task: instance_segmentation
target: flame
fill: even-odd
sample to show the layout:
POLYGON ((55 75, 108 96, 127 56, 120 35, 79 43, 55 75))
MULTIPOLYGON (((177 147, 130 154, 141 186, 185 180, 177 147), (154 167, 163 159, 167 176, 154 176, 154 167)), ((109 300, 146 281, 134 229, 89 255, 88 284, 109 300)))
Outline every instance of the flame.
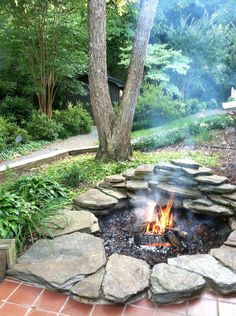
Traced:
POLYGON ((159 206, 159 209, 156 215, 155 213, 155 209, 154 207, 149 209, 148 213, 146 230, 145 231, 146 234, 157 234, 161 235, 165 232, 166 228, 170 228, 173 227, 173 216, 171 212, 172 204, 173 206, 174 197, 172 194, 169 199, 165 208, 162 208, 162 206, 159 206))

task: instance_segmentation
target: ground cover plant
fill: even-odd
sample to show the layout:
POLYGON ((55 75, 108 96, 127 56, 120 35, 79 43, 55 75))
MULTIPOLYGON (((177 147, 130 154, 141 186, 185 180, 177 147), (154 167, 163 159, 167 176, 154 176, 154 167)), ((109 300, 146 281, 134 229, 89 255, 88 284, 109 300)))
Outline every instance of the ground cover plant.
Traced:
POLYGON ((19 177, 16 181, 16 175, 9 173, 8 180, 1 185, 0 190, 0 214, 1 218, 0 225, 0 238, 15 238, 18 246, 18 250, 22 250, 26 245, 31 243, 46 234, 50 236, 51 233, 47 226, 47 221, 48 217, 53 216, 59 212, 57 211, 70 201, 70 192, 65 188, 49 177, 35 176, 37 175, 19 177))
POLYGON ((141 164, 152 163, 156 163, 162 161, 168 161, 171 159, 186 157, 192 158, 198 162, 207 166, 217 166, 218 162, 217 155, 209 155, 207 156, 200 152, 192 151, 180 151, 171 152, 165 151, 158 153, 152 153, 134 152, 132 160, 124 162, 113 162, 105 163, 96 161, 93 154, 85 154, 63 160, 53 164, 41 168, 40 173, 44 176, 48 176, 66 187, 76 189, 74 191, 76 195, 78 191, 82 191, 91 186, 95 186, 99 181, 103 180, 106 176, 123 172, 125 169, 136 167, 141 164))

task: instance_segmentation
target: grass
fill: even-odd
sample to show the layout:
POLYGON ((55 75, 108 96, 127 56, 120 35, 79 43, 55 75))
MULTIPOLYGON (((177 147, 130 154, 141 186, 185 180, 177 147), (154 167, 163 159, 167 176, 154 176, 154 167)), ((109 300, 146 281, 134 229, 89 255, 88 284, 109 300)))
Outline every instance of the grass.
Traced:
MULTIPOLYGON (((184 127, 186 127, 193 123, 197 121, 202 120, 202 118, 192 117, 188 117, 184 118, 181 118, 173 121, 161 126, 143 130, 136 131, 132 132, 132 139, 134 139, 146 136, 150 136, 154 134, 156 134, 160 132, 166 132, 173 129, 178 129, 184 127)), ((211 117, 210 115, 209 118, 211 117)))
POLYGON ((231 114, 226 114, 224 115, 215 115, 204 118, 193 117, 180 119, 167 124, 160 127, 134 132, 132 134, 132 145, 134 150, 151 151, 155 149, 172 145, 179 143, 184 141, 187 144, 194 144, 198 142, 203 140, 208 141, 211 139, 211 132, 214 130, 219 130, 228 127, 232 126, 236 126, 236 119, 235 115, 231 114))
POLYGON ((167 161, 178 158, 191 158, 203 165, 210 167, 219 165, 219 161, 217 155, 207 155, 207 156, 200 152, 190 151, 163 151, 156 153, 148 153, 134 152, 132 160, 127 162, 116 162, 104 163, 96 161, 93 154, 88 154, 80 155, 76 157, 68 158, 62 161, 57 162, 51 165, 42 167, 40 172, 42 175, 49 176, 63 185, 69 188, 76 188, 74 194, 81 192, 92 186, 95 186, 99 181, 103 180, 106 176, 123 172, 125 169, 136 167, 141 164, 152 163, 156 163, 162 161, 167 161), (71 179, 77 178, 77 183, 71 184, 71 179))
POLYGON ((47 141, 30 141, 29 143, 25 144, 20 144, 8 145, 6 149, 2 150, 0 153, 0 161, 3 161, 10 160, 22 155, 26 155, 32 153, 33 151, 41 149, 51 142, 47 141))

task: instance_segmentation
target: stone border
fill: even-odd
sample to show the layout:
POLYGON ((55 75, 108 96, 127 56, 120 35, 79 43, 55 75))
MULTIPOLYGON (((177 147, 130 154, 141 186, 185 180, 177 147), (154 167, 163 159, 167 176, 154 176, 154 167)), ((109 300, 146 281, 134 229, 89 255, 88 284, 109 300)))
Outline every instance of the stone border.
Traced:
MULTIPOLYGON (((168 259, 168 264, 164 263, 157 264, 151 269, 145 261, 124 255, 114 254, 107 259, 105 255, 104 241, 100 238, 91 235, 96 227, 96 219, 92 213, 101 215, 106 214, 117 208, 130 197, 141 190, 150 191, 150 187, 159 188, 160 176, 166 180, 170 175, 169 171, 174 171, 177 180, 186 182, 186 189, 175 187, 165 186, 166 192, 177 189, 177 195, 182 195, 183 200, 192 198, 194 202, 199 200, 199 194, 205 195, 204 191, 200 190, 201 186, 208 186, 209 190, 216 187, 216 194, 220 189, 222 195, 227 195, 226 199, 236 199, 236 186, 225 184, 227 178, 211 175, 211 169, 202 168, 194 162, 177 160, 167 164, 149 165, 142 165, 135 169, 127 171, 121 175, 110 176, 100 183, 96 189, 91 189, 74 199, 74 209, 69 212, 73 229, 66 227, 64 232, 59 232, 51 242, 44 240, 37 241, 26 253, 19 257, 17 263, 8 270, 8 274, 23 280, 38 283, 54 290, 68 293, 74 298, 82 302, 93 303, 103 303, 110 304, 127 302, 147 293, 150 300, 156 304, 169 304, 183 301, 197 296, 206 289, 210 289, 224 295, 236 294, 236 233, 235 210, 234 203, 231 211, 226 215, 224 211, 222 216, 228 216, 232 232, 225 243, 219 248, 212 249, 208 254, 185 255, 168 259), (155 181, 147 181, 147 177, 152 176, 157 169, 155 181), (180 170, 184 170, 188 176, 187 178, 179 174, 180 170), (82 215, 86 217, 86 223, 82 226, 81 219, 82 215), (193 188, 189 189, 192 184, 193 188)), ((205 211, 208 207, 209 201, 205 200, 200 203, 205 211)), ((222 215, 216 210, 216 216, 222 215)), ((163 185, 159 189, 163 192, 163 185)), ((208 212, 212 213, 212 207, 208 212)), ((216 208, 221 206, 216 204, 216 208)))
POLYGON ((51 162, 55 160, 65 158, 69 156, 73 156, 86 153, 93 153, 97 152, 98 148, 98 146, 91 146, 89 147, 84 147, 71 149, 59 150, 45 154, 30 158, 27 158, 21 161, 14 162, 10 163, 6 163, 2 166, 0 168, 0 178, 1 180, 4 175, 4 173, 8 168, 20 174, 21 173, 31 168, 37 167, 43 164, 51 162))

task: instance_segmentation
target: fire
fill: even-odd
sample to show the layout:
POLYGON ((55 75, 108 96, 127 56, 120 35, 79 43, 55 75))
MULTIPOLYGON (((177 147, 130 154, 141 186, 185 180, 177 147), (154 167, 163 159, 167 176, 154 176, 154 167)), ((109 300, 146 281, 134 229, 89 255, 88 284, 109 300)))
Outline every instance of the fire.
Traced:
POLYGON ((169 199, 165 208, 162 208, 162 206, 159 206, 159 209, 156 215, 155 212, 155 208, 150 208, 148 212, 147 224, 145 232, 147 234, 157 234, 162 235, 165 231, 168 227, 169 228, 173 227, 173 216, 171 212, 172 204, 173 206, 174 197, 175 196, 171 195, 170 199, 169 199))

